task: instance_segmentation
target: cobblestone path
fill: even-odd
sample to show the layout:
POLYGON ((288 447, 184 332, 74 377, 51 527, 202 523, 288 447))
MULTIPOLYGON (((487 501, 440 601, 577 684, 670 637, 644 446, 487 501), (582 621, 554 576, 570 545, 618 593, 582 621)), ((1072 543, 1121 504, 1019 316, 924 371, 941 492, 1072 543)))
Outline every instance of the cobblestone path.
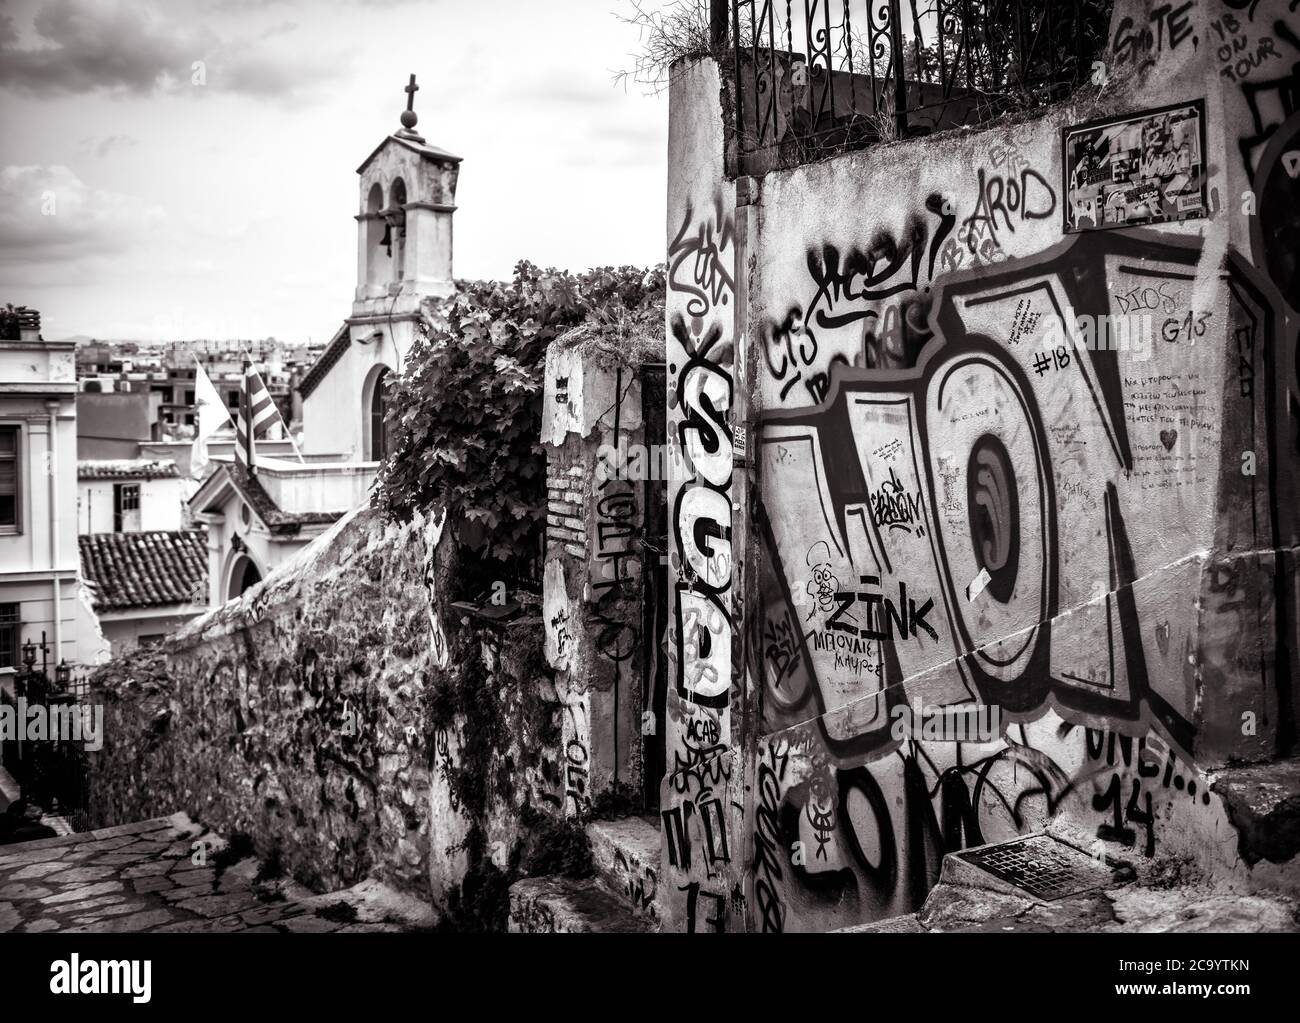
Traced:
POLYGON ((82 833, 0 846, 0 932, 326 932, 388 931, 418 929, 428 925, 420 905, 370 881, 340 892, 316 895, 290 879, 259 877, 259 864, 251 857, 232 863, 225 840, 204 830, 182 814, 82 833), (195 863, 195 842, 204 842, 203 863, 195 863))

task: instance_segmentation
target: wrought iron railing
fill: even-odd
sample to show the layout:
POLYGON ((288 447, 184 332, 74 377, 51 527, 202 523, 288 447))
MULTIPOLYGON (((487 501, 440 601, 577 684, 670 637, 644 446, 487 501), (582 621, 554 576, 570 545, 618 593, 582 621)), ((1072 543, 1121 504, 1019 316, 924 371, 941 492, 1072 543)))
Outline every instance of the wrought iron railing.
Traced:
MULTIPOLYGON (((1104 50, 1112 0, 731 0, 728 30, 734 60, 732 82, 735 119, 735 153, 740 173, 755 174, 883 140, 904 138, 956 126, 978 124, 1011 111, 1030 109, 1060 100, 1092 74, 1094 58, 1104 50)), ((714 4, 714 39, 722 29, 716 22, 727 0, 714 4)))
MULTIPOLYGON (((0 762, 17 783, 23 798, 49 812, 70 815, 86 809, 87 803, 86 767, 82 749, 76 740, 67 736, 47 735, 46 739, 28 740, 18 738, 0 741, 0 762)), ((20 722, 20 709, 40 706, 47 714, 57 708, 78 707, 86 693, 83 683, 74 683, 66 689, 56 688, 45 672, 31 670, 14 676, 14 695, 0 689, 0 703, 9 705, 15 721, 20 722)))

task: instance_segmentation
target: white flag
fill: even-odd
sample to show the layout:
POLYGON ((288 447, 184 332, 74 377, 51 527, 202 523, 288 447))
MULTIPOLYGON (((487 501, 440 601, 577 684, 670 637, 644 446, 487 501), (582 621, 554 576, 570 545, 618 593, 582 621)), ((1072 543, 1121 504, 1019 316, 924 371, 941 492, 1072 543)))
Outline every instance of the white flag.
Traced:
POLYGON ((196 357, 195 393, 196 417, 196 430, 191 459, 191 477, 202 480, 208 461, 206 448, 208 438, 219 429, 231 421, 229 410, 196 357))

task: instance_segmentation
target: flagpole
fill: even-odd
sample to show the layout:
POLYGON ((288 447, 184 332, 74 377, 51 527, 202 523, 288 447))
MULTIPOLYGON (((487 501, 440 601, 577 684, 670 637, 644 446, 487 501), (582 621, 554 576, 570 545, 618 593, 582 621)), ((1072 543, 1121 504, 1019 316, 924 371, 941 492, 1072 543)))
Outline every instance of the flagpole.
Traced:
MULTIPOLYGON (((294 451, 300 463, 305 465, 305 460, 294 438, 291 430, 289 426, 284 420, 283 416, 280 412, 279 407, 274 405, 274 400, 272 397, 272 402, 285 433, 290 441, 294 451)), ((241 354, 247 359, 249 363, 260 376, 260 370, 257 370, 256 363, 251 356, 240 342, 239 346, 241 354)), ((263 380, 263 386, 266 386, 264 379, 263 380)), ((269 394, 269 386, 267 390, 269 394)))

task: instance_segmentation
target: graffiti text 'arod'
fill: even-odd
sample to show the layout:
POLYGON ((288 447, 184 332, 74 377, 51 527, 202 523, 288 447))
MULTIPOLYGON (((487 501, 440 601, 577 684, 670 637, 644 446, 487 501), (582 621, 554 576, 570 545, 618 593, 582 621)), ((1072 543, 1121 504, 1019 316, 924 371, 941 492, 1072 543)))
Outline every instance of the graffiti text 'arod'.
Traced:
MULTIPOLYGON (((933 607, 933 599, 928 599, 918 608, 916 601, 907 597, 906 583, 899 582, 899 600, 897 605, 882 593, 867 591, 838 591, 834 595, 839 607, 827 622, 827 628, 871 639, 893 640, 895 624, 901 639, 916 638, 918 626, 937 641, 939 636, 925 618, 933 607), (858 603, 867 605, 865 611, 857 610, 864 615, 864 624, 858 624, 853 610, 858 603), (879 624, 879 628, 873 628, 873 622, 879 624)), ((878 576, 862 575, 859 581, 866 586, 880 586, 880 580, 878 576)))

